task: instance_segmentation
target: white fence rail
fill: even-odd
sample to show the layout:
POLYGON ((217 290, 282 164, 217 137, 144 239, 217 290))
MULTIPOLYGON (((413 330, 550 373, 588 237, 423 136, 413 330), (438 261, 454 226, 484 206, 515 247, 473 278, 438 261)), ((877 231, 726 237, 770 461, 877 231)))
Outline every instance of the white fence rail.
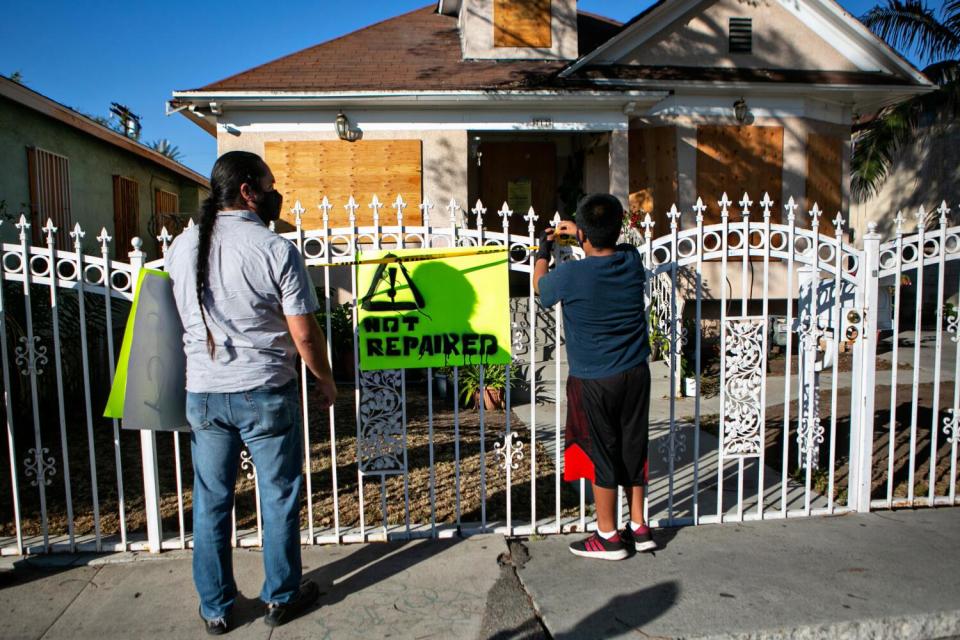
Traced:
MULTIPOLYGON (((921 208, 916 233, 905 235, 898 215, 895 237, 885 244, 871 228, 860 249, 847 242, 840 214, 828 224, 815 205, 801 225, 791 198, 780 215, 767 195, 756 206, 745 194, 738 208, 723 194, 720 223, 705 225, 702 200, 686 215, 671 207, 668 231, 656 237, 649 217, 635 240, 647 266, 652 342, 662 347, 663 359, 653 363, 648 516, 655 526, 798 517, 883 507, 956 504, 960 373, 956 306, 947 299, 959 294, 960 227, 950 227, 945 203, 932 223, 921 208)), ((374 197, 372 226, 356 226, 358 203, 349 199, 347 228, 329 227, 331 204, 323 200, 321 229, 303 229, 299 202, 293 211, 296 229, 284 235, 297 245, 314 275, 343 400, 323 412, 312 406, 302 377, 305 496, 301 517, 305 545, 491 532, 512 535, 549 534, 593 527, 587 486, 562 480, 565 361, 560 310, 540 307, 531 287, 538 216, 524 213, 527 235, 511 235, 508 206, 489 214, 480 202, 466 213, 453 200, 442 208, 423 202, 415 226, 405 223, 406 204, 399 198, 388 208, 374 197), (509 247, 514 361, 508 366, 361 373, 357 367, 354 263, 359 248, 489 246, 509 247), (496 378, 505 381, 505 410, 463 407, 461 385, 482 390, 496 378)), ((118 343, 140 268, 163 268, 163 259, 147 263, 137 238, 128 264, 111 260, 111 239, 105 230, 96 239, 100 256, 84 254, 84 231, 70 231, 74 251, 57 250, 57 228, 45 225, 46 247, 29 246, 29 223, 20 219, 20 243, 4 244, 0 258, 0 339, 8 452, 0 486, 0 549, 1 553, 189 548, 191 541, 191 472, 185 435, 131 431, 100 417, 113 374, 118 343)), ((262 538, 256 470, 244 451, 234 521, 234 544, 258 547, 262 538)), ((576 259, 578 252, 558 247, 556 260, 576 259)), ((157 239, 164 251, 173 238, 164 229, 157 239)))

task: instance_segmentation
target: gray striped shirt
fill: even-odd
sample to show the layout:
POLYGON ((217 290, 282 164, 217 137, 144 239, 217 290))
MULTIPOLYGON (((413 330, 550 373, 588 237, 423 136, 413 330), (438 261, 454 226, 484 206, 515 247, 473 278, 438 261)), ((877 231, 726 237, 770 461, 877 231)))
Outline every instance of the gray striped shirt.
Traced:
POLYGON ((204 302, 207 321, 216 345, 216 358, 211 359, 206 348, 206 333, 196 296, 196 264, 199 228, 195 226, 184 231, 170 246, 166 255, 166 268, 171 276, 176 304, 185 329, 184 342, 187 364, 187 390, 194 393, 237 392, 262 387, 279 387, 296 377, 296 350, 284 316, 314 313, 319 309, 315 291, 302 257, 294 244, 268 229, 254 212, 246 211, 219 212, 212 237, 209 256, 208 281, 204 302))

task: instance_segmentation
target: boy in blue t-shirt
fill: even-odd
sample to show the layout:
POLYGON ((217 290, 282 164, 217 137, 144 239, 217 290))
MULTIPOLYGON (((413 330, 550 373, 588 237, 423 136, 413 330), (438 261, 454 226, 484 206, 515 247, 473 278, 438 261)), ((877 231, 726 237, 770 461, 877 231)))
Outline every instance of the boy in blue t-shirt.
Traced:
POLYGON ((639 552, 657 548, 643 517, 643 502, 647 462, 650 373, 647 361, 650 352, 644 299, 646 274, 638 251, 630 245, 617 245, 624 212, 620 200, 609 194, 591 194, 582 199, 577 209, 576 222, 566 221, 541 233, 534 274, 534 287, 546 307, 562 302, 569 373, 567 384, 567 417, 564 477, 568 480, 587 478, 592 481, 597 515, 597 533, 570 545, 571 552, 580 556, 612 560, 627 558, 630 543, 639 552), (555 237, 576 235, 586 258, 560 264, 551 272, 547 271, 555 237), (630 507, 630 524, 623 533, 616 531, 617 486, 624 486, 630 507))

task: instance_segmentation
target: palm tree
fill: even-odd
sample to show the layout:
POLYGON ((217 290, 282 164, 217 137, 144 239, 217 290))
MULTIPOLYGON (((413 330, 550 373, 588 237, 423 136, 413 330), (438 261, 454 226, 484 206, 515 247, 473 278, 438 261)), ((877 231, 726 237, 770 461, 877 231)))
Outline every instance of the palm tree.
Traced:
POLYGON ((890 46, 903 53, 914 52, 925 67, 922 71, 938 88, 934 91, 882 109, 870 120, 859 127, 856 133, 851 169, 853 194, 861 201, 876 193, 882 185, 900 148, 920 135, 922 130, 937 122, 953 125, 960 111, 960 0, 948 0, 938 9, 930 9, 923 0, 885 0, 859 19, 890 46))
POLYGON ((171 144, 169 140, 165 139, 161 139, 148 144, 150 148, 175 161, 179 161, 182 156, 181 152, 177 146, 171 144))

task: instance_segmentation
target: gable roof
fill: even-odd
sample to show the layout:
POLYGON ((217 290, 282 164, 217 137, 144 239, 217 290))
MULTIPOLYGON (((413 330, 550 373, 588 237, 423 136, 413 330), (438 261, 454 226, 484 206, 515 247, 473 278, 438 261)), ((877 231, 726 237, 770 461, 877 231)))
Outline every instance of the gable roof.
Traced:
POLYGON ((176 173, 208 189, 210 181, 202 175, 141 143, 113 130, 78 112, 6 77, 0 76, 0 96, 1 96, 123 150, 134 154, 176 173))
MULTIPOLYGON (((522 60, 463 60, 457 18, 437 13, 436 3, 358 30, 321 44, 294 53, 193 90, 197 92, 273 91, 420 90, 493 90, 557 88, 557 74, 568 64, 562 61, 522 60)), ((620 23, 585 12, 578 12, 579 52, 590 51, 607 41, 622 28, 620 23)))
MULTIPOLYGON (((885 42, 867 29, 862 23, 846 11, 834 0, 801 0, 795 3, 781 2, 781 6, 800 18, 801 5, 810 10, 808 15, 817 21, 818 25, 810 25, 823 35, 844 40, 861 60, 869 60, 889 71, 888 77, 897 74, 907 78, 915 85, 928 86, 932 84, 926 77, 885 42)), ((659 0, 626 23, 621 30, 599 46, 569 64, 559 75, 563 77, 573 76, 577 71, 586 67, 613 62, 627 50, 635 49, 661 32, 675 21, 701 5, 711 4, 717 0, 659 0)), ((877 73, 872 69, 862 69, 869 73, 877 73)))

